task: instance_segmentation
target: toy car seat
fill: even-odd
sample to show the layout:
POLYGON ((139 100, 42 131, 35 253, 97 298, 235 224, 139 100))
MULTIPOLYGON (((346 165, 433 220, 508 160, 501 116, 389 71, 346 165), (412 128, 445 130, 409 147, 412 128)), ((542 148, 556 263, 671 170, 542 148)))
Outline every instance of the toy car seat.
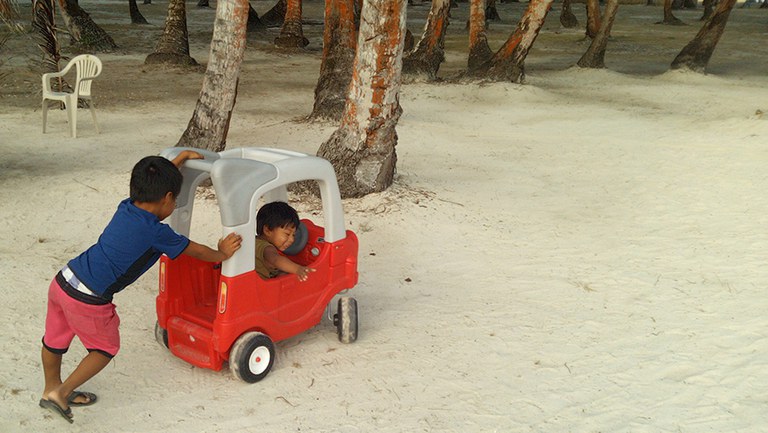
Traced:
POLYGON ((294 238, 294 242, 287 248, 283 252, 284 254, 289 255, 293 255, 297 254, 303 250, 307 243, 308 239, 308 230, 304 222, 300 221, 295 233, 294 238))

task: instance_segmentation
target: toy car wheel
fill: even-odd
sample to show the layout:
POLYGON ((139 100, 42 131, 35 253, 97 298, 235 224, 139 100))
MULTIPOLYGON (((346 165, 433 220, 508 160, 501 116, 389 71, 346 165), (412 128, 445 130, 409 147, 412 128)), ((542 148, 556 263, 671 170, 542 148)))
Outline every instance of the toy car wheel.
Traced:
POLYGON ((338 299, 338 310, 334 317, 334 323, 336 326, 339 340, 343 343, 351 343, 357 340, 358 332, 358 324, 357 303, 355 299, 351 297, 343 297, 338 299))
POLYGON ((272 340, 265 334, 258 332, 248 332, 239 337, 231 349, 229 363, 232 374, 236 377, 248 383, 254 383, 263 379, 270 371, 275 359, 275 350, 272 340))
POLYGON ((168 339, 168 333, 166 329, 161 328, 158 322, 156 322, 154 330, 155 338, 158 343, 162 346, 167 349, 169 348, 168 339))

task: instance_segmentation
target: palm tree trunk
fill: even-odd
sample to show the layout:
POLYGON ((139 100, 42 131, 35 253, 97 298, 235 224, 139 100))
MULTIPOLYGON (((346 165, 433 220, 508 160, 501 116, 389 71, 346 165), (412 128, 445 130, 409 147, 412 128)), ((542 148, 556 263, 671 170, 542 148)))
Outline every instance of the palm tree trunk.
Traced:
POLYGON ((491 58, 493 54, 487 41, 485 13, 485 0, 471 0, 470 6, 469 29, 469 48, 467 74, 472 75, 485 71, 484 66, 491 58))
POLYGON ((74 43, 87 50, 99 51, 104 52, 112 51, 117 48, 116 44, 109 34, 108 34, 92 20, 87 12, 81 8, 76 0, 59 0, 60 11, 61 15, 74 43))
POLYGON ((268 27, 281 27, 284 22, 287 6, 286 0, 278 0, 274 6, 261 17, 261 21, 268 27))
POLYGON ((318 155, 329 160, 335 168, 342 197, 357 197, 384 190, 392 184, 397 159, 395 149, 397 141, 396 126, 402 111, 399 102, 403 46, 406 23, 406 0, 364 0, 354 68, 345 110, 340 126, 318 150, 318 155))
POLYGON ((522 83, 525 77, 524 70, 524 62, 543 25, 545 19, 554 0, 531 0, 518 25, 516 30, 499 50, 494 55, 490 61, 489 68, 486 75, 489 79, 522 83))
POLYGON ((446 31, 449 24, 450 0, 432 0, 431 9, 426 22, 424 32, 415 50, 408 54, 403 61, 403 74, 425 75, 428 79, 433 79, 437 78, 437 73, 441 64, 445 60, 444 49, 444 43, 446 31))
POLYGON ((339 121, 343 113, 354 62, 357 34, 354 19, 354 0, 325 0, 325 23, 323 45, 323 56, 320 71, 320 75, 315 90, 315 97, 313 110, 309 117, 313 119, 327 119, 339 121))
POLYGON ((586 34, 590 39, 594 39, 597 34, 601 25, 600 20, 600 9, 599 0, 586 0, 587 19, 586 34))
POLYGON ((491 21, 500 21, 501 18, 496 7, 496 0, 487 0, 486 10, 485 14, 486 16, 486 20, 491 21))
POLYGON ((705 72, 706 67, 722 35, 731 11, 736 1, 737 0, 721 0, 711 17, 705 23, 693 40, 687 44, 674 60, 671 65, 671 69, 681 69, 686 68, 698 72, 705 72))
POLYGON ((137 0, 129 0, 129 11, 131 19, 131 24, 149 24, 145 18, 141 13, 137 5, 137 0))
POLYGON ((250 32, 260 32, 266 30, 266 27, 262 21, 259 17, 257 13, 249 2, 249 8, 247 26, 247 30, 250 34, 250 32))
POLYGON ((588 49, 577 63, 577 65, 583 68, 605 68, 604 59, 607 43, 611 28, 615 18, 619 4, 617 0, 607 0, 603 18, 600 28, 591 43, 588 49))
POLYGON ((274 41, 276 46, 284 48, 302 48, 308 45, 309 41, 303 36, 302 21, 302 0, 286 0, 287 7, 283 24, 280 35, 274 41))
POLYGON ((156 64, 160 63, 184 65, 197 65, 196 60, 190 56, 189 43, 186 19, 186 8, 184 0, 169 0, 168 9, 164 30, 159 39, 154 53, 148 55, 144 62, 147 64, 156 64))
POLYGON ((673 15, 672 10, 672 0, 664 0, 663 11, 663 20, 658 24, 675 25, 683 25, 682 21, 673 15))
POLYGON ((226 146, 226 139, 237 92, 237 84, 246 44, 246 33, 249 4, 247 0, 218 0, 215 21, 208 63, 200 95, 193 115, 177 146, 187 146, 201 148, 217 152, 224 150, 226 146))
POLYGON ((571 4, 571 0, 563 0, 560 18, 560 22, 563 27, 568 28, 574 28, 578 26, 578 20, 572 10, 571 4))

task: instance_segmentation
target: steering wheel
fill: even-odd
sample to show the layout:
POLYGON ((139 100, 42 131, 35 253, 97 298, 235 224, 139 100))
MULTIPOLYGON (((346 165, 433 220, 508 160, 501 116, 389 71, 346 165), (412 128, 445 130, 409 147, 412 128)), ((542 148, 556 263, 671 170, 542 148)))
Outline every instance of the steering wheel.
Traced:
POLYGON ((305 224, 301 221, 300 221, 295 233, 295 238, 293 243, 287 248, 283 252, 284 254, 289 255, 293 255, 297 254, 303 250, 308 240, 308 230, 305 224))

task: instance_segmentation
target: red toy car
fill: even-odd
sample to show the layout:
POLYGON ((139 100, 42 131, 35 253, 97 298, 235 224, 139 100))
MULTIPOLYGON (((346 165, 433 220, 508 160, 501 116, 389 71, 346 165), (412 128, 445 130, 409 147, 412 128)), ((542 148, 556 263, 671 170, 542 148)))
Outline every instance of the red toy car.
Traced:
MULTIPOLYGON (((357 304, 354 298, 336 296, 358 283, 357 262, 358 240, 353 231, 345 230, 340 196, 333 167, 324 159, 300 153, 264 148, 242 148, 216 153, 193 149, 206 157, 202 160, 188 160, 181 169, 184 179, 176 208, 168 222, 179 233, 189 235, 195 190, 202 180, 211 178, 218 200, 224 236, 234 231, 242 236, 242 246, 230 259, 222 263, 208 263, 183 255, 172 261, 164 255, 160 262, 159 293, 156 300, 157 320, 155 331, 156 339, 175 355, 198 367, 220 370, 227 360, 234 376, 250 383, 257 382, 268 374, 275 360, 274 342, 286 339, 309 329, 320 322, 324 311, 331 311, 333 298, 338 298, 334 321, 340 341, 347 343, 357 340, 357 304), (320 189, 323 206, 324 228, 302 218, 293 246, 284 251, 293 261, 317 269, 306 282, 299 282, 295 275, 287 274, 268 280, 261 279, 254 270, 255 218, 261 198, 266 202, 278 200, 287 201, 287 184, 306 180, 315 181, 320 189)), ((183 148, 165 149, 162 155, 172 160, 183 148)))

